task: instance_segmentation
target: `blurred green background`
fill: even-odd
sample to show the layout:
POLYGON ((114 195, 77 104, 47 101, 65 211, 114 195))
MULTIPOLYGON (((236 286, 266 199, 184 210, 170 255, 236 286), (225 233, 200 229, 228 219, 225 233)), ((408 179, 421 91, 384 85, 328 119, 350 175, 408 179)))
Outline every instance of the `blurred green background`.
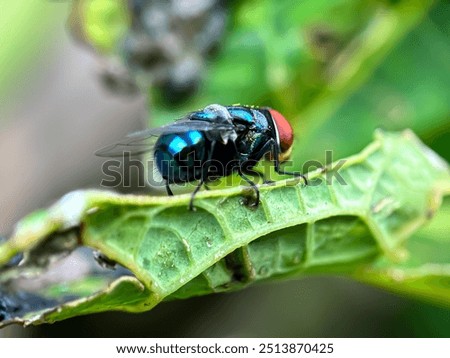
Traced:
MULTIPOLYGON (((178 64, 168 56, 154 57, 155 45, 146 53, 130 54, 134 49, 128 45, 148 29, 136 15, 144 12, 129 13, 119 0, 91 0, 72 2, 33 2, 22 0, 14 2, 3 2, 0 6, 0 149, 4 153, 0 175, 0 233, 7 234, 20 217, 32 210, 45 205, 71 189, 100 186, 100 160, 91 153, 129 131, 143 127, 149 117, 151 125, 159 125, 210 103, 267 105, 278 109, 294 126, 296 138, 293 161, 297 164, 310 159, 324 160, 324 151, 332 148, 335 159, 356 153, 370 142, 375 128, 394 130, 412 128, 424 142, 448 161, 450 157, 450 78, 449 3, 445 1, 359 0, 290 0, 228 1, 213 11, 209 8, 199 15, 180 19, 175 7, 168 7, 170 23, 180 23, 180 33, 188 33, 223 10, 225 31, 218 36, 211 53, 196 52, 192 40, 174 30, 170 33, 199 68, 196 85, 180 88, 180 82, 157 79, 152 69, 154 64, 168 73, 178 64), (144 94, 131 96, 114 94, 102 87, 100 80, 110 68, 109 61, 117 63, 114 81, 136 82, 144 94), (72 9, 70 20, 73 36, 69 35, 67 20, 72 9), (122 74, 127 65, 133 67, 129 75, 122 74)), ((0 332, 0 336, 81 337, 119 336, 142 337, 242 336, 247 337, 450 337, 450 310, 399 296, 338 277, 310 277, 306 279, 254 286, 237 293, 221 294, 162 304, 149 312, 137 315, 112 313, 76 318, 53 325, 29 328, 9 327, 0 332)), ((448 236, 449 199, 433 222, 415 235, 415 242, 448 236)), ((146 9, 152 1, 133 1, 146 9)), ((159 28, 149 28, 158 36, 162 36, 159 28)))

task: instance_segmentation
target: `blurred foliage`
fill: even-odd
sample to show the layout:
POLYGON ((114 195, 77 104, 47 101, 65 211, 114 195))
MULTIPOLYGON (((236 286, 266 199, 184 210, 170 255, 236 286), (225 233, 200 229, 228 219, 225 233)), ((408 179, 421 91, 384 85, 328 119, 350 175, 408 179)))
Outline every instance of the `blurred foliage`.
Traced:
MULTIPOLYGON (((450 65, 447 60, 450 46, 446 38, 449 32, 447 17, 450 8, 446 2, 421 1, 341 0, 337 1, 250 0, 242 2, 227 2, 231 15, 228 22, 228 32, 222 42, 217 57, 209 62, 204 80, 197 93, 192 91, 190 100, 182 106, 168 103, 160 91, 150 88, 151 124, 157 126, 169 122, 194 109, 201 108, 210 103, 265 105, 275 107, 294 123, 297 140, 293 160, 322 159, 324 150, 332 147, 336 157, 346 156, 362 148, 370 139, 374 129, 380 127, 389 130, 412 129, 426 140, 431 139, 448 129, 450 65)), ((101 32, 92 45, 101 52, 104 43, 116 43, 115 54, 123 57, 121 40, 115 29, 124 21, 111 21, 105 24, 107 18, 123 18, 122 9, 113 4, 121 1, 95 0, 97 10, 103 5, 107 10, 89 12, 90 23, 96 23, 109 30, 101 32)))
POLYGON ((52 37, 52 32, 56 32, 54 19, 62 13, 50 2, 34 1, 23 1, 3 1, 0 5, 0 107, 7 108, 10 103, 14 101, 13 93, 17 92, 17 89, 25 87, 36 64, 36 55, 40 52, 47 51, 49 42, 43 40, 52 37), (20 27, 15 25, 20 23, 20 27))
POLYGON ((130 25, 130 17, 128 14, 126 4, 123 0, 114 0, 110 1, 98 0, 74 0, 71 15, 69 19, 69 23, 74 34, 81 40, 85 39, 92 46, 101 53, 106 54, 113 52, 116 45, 125 35, 130 25))
MULTIPOLYGON (((443 135, 447 135, 450 128, 450 93, 449 89, 450 77, 450 65, 447 59, 450 52, 450 44, 445 33, 447 24, 436 15, 445 12, 450 13, 448 4, 440 3, 431 9, 430 14, 422 21, 403 39, 394 47, 381 64, 358 90, 343 101, 341 107, 337 107, 328 118, 317 123, 311 122, 306 129, 308 133, 298 147, 304 159, 313 156, 320 157, 320 151, 331 147, 337 156, 348 155, 351 151, 364 145, 372 130, 378 127, 393 130, 411 128, 428 144, 443 135)), ((448 160, 450 158, 448 151, 437 151, 448 160)))

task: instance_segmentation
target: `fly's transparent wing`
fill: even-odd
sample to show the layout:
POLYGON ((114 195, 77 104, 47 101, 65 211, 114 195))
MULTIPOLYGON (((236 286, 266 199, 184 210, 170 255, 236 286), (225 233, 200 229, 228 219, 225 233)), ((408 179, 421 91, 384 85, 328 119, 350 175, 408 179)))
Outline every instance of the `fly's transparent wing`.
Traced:
MULTIPOLYGON (((220 123, 209 121, 182 119, 170 124, 160 127, 152 129, 141 131, 144 132, 151 132, 152 135, 156 135, 158 136, 163 134, 178 133, 183 133, 191 130, 195 130, 204 132, 210 136, 217 132, 222 132, 235 131, 235 126, 230 122, 220 123)), ((129 137, 134 136, 135 132, 127 136, 129 137)), ((140 131, 135 134, 139 135, 140 131)))
POLYGON ((150 152, 152 151, 158 137, 164 134, 184 133, 190 131, 195 130, 204 132, 206 136, 209 140, 225 140, 233 137, 236 133, 236 126, 231 123, 221 123, 195 120, 183 119, 168 125, 156 128, 144 130, 128 134, 125 138, 116 143, 103 148, 95 152, 96 155, 102 157, 121 157, 126 153, 133 155, 138 155, 150 152))

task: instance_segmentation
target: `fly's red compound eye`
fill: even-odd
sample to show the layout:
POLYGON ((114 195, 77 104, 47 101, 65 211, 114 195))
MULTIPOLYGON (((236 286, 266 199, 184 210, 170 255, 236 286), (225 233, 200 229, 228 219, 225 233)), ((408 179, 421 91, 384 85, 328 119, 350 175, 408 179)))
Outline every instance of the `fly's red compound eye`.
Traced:
POLYGON ((277 128, 279 136, 280 141, 280 145, 282 153, 288 152, 291 148, 293 144, 294 137, 292 128, 289 122, 277 111, 273 109, 269 109, 269 111, 277 128))

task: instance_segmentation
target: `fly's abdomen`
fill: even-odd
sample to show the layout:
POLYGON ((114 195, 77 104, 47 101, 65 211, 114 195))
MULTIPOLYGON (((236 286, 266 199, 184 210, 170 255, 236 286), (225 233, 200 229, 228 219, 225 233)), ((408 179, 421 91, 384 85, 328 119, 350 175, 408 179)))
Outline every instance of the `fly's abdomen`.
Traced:
POLYGON ((176 134, 177 133, 161 135, 156 142, 154 154, 156 165, 162 177, 170 183, 184 183, 200 179, 202 177, 203 165, 207 157, 207 142, 202 132, 196 131, 188 131, 188 132, 176 134))

